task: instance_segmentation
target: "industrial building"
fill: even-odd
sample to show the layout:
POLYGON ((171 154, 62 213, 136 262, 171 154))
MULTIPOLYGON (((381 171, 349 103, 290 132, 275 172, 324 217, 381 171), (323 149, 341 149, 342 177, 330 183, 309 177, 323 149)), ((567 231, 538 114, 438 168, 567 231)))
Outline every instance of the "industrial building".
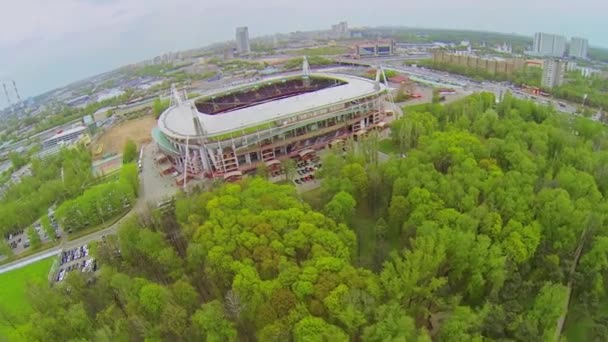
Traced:
POLYGON ((172 168, 185 176, 222 178, 226 180, 234 180, 264 164, 269 167, 280 167, 280 160, 288 158, 310 158, 318 150, 352 136, 361 136, 371 129, 384 126, 383 121, 385 113, 383 109, 386 87, 379 82, 379 73, 375 81, 350 75, 310 72, 305 58, 302 74, 277 76, 238 86, 213 92, 189 101, 184 95, 173 88, 173 104, 159 117, 158 125, 152 132, 152 136, 162 154, 159 158, 171 160, 172 168))
POLYGON ((86 127, 82 126, 78 126, 65 131, 60 132, 49 138, 43 141, 42 145, 42 149, 50 148, 51 147, 62 144, 70 143, 78 139, 85 133, 86 127))
POLYGON ((385 39, 387 40, 382 40, 360 43, 356 45, 356 58, 382 57, 392 56, 394 53, 395 42, 391 39, 385 39))

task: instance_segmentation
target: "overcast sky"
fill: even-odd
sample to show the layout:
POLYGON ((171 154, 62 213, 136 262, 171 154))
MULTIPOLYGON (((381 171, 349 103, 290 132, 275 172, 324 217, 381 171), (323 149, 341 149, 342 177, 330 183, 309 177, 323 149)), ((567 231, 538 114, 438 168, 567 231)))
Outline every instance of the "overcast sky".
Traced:
MULTIPOLYGON (((608 0, 415 0, 336 0, 332 1, 320 0, 293 1, 289 0, 73 0, 0 0, 0 80, 5 82, 15 79, 24 97, 34 95, 123 65, 140 61, 165 52, 199 47, 215 42, 233 39, 235 26, 249 25, 250 36, 301 30, 325 29, 335 22, 345 20, 352 26, 393 25, 432 28, 453 28, 531 34, 538 31, 588 37, 591 45, 608 46, 608 27, 606 23, 608 0)), ((6 98, 1 94, 0 107, 6 106, 6 98)))

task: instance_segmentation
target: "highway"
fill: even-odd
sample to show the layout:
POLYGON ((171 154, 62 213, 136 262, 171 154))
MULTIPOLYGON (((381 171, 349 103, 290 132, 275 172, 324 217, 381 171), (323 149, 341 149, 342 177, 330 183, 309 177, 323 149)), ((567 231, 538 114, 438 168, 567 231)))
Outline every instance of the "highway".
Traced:
POLYGON ((575 105, 559 100, 538 96, 534 96, 523 92, 505 83, 493 82, 478 82, 466 77, 420 67, 404 66, 384 66, 384 69, 390 70, 409 75, 412 80, 419 82, 441 87, 462 89, 466 91, 477 92, 484 91, 493 93, 498 97, 508 92, 512 93, 514 97, 531 100, 540 105, 548 105, 554 107, 557 111, 575 115, 577 108, 575 105))

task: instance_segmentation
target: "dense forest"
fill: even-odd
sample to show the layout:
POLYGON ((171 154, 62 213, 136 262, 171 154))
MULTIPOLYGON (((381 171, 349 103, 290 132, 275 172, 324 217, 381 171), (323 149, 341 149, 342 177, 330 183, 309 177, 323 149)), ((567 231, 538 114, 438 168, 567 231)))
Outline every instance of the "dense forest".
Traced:
POLYGON ((386 161, 377 153, 378 137, 373 135, 360 142, 324 155, 321 188, 312 202, 309 194, 298 194, 293 186, 270 184, 259 177, 221 186, 206 192, 180 196, 171 208, 153 211, 123 225, 116 236, 109 236, 93 250, 102 268, 94 277, 75 272, 62 285, 29 288, 34 314, 27 320, 11 319, 28 341, 142 341, 146 340, 191 341, 531 341, 553 340, 559 331, 558 323, 569 308, 568 320, 574 319, 573 310, 592 321, 586 340, 608 340, 608 331, 600 308, 605 307, 608 246, 605 197, 608 190, 608 141, 604 127, 587 119, 553 113, 553 109, 505 96, 499 105, 491 94, 477 94, 449 105, 434 104, 408 108, 404 117, 392 123, 392 140, 403 153, 386 161))

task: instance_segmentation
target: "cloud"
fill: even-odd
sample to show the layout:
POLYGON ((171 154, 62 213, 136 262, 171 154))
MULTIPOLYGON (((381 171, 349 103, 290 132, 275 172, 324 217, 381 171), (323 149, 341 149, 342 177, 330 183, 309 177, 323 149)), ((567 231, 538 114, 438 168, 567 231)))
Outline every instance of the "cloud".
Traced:
POLYGON ((603 16, 608 10, 608 1, 577 0, 575 7, 570 0, 515 0, 507 1, 467 0, 427 0, 423 1, 391 0, 360 1, 346 0, 309 0, 305 1, 267 0, 246 1, 238 0, 16 0, 10 2, 9 6, 4 5, 0 14, 0 79, 16 79, 25 94, 31 95, 122 65, 153 57, 164 52, 193 48, 233 38, 235 26, 248 25, 251 36, 300 30, 323 29, 340 20, 347 20, 351 26, 399 25, 404 26, 450 28, 513 32, 525 34, 542 31, 589 37, 591 44, 608 45, 603 16))

